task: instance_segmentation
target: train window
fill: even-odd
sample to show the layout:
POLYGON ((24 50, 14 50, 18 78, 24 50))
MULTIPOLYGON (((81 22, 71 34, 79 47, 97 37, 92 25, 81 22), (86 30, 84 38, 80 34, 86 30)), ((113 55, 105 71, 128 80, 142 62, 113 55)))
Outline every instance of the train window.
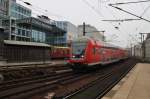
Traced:
POLYGON ((53 52, 56 53, 57 52, 54 48, 53 52))
POLYGON ((69 50, 67 50, 67 54, 70 54, 69 50))
POLYGON ((75 55, 81 55, 85 54, 86 42, 73 42, 72 47, 72 53, 75 55))
POLYGON ((96 48, 96 53, 99 54, 100 53, 99 48, 96 48))
POLYGON ((100 48, 100 51, 99 51, 101 55, 104 51, 104 48, 100 48))
POLYGON ((67 53, 65 49, 64 52, 65 55, 67 53))
POLYGON ((93 53, 95 56, 96 52, 96 48, 93 48, 93 53))
POLYGON ((98 54, 101 54, 101 49, 98 49, 98 54))

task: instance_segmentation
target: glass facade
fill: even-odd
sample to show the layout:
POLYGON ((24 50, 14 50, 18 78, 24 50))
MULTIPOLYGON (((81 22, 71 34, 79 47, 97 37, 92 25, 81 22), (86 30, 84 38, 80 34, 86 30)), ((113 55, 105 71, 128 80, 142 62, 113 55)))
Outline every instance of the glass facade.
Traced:
POLYGON ((31 37, 30 38, 31 33, 30 30, 24 27, 17 27, 16 36, 16 40, 19 41, 30 41, 31 37))
POLYGON ((31 15, 31 10, 21 5, 16 3, 17 2, 13 2, 11 3, 10 14, 12 15, 9 15, 17 19, 21 19, 24 18, 32 16, 31 15))
POLYGON ((47 33, 46 36, 46 43, 49 44, 54 45, 58 46, 56 45, 61 46, 68 46, 66 44, 66 40, 67 40, 65 35, 67 34, 65 33, 54 33, 50 32, 52 33, 47 33))
POLYGON ((44 32, 39 31, 35 30, 32 30, 32 41, 35 42, 45 42, 46 40, 46 33, 44 32))
POLYGON ((30 30, 22 28, 17 28, 17 34, 16 32, 17 36, 21 36, 30 37, 30 30))
POLYGON ((14 20, 15 25, 11 25, 11 29, 12 27, 15 31, 15 32, 12 33, 12 28, 11 30, 11 38, 10 38, 11 40, 26 41, 31 41, 31 30, 26 27, 26 25, 21 25, 23 26, 18 25, 15 21, 18 19, 22 19, 24 18, 31 17, 31 12, 33 12, 29 9, 19 4, 14 0, 9 0, 9 5, 10 3, 9 8, 10 6, 9 11, 9 16, 10 16, 12 20, 14 20))
MULTIPOLYGON (((4 20, 4 22, 1 21, 3 20, 0 20, 0 25, 1 27, 2 23, 4 24, 5 28, 4 27, 5 31, 4 32, 8 34, 7 36, 9 40, 26 41, 37 42, 46 43, 51 45, 66 46, 67 39, 66 37, 67 33, 63 30, 67 30, 67 23, 60 23, 61 26, 65 26, 64 27, 63 29, 57 28, 58 27, 54 26, 54 22, 50 22, 46 20, 44 21, 37 18, 35 18, 31 17, 32 12, 31 9, 29 9, 17 3, 16 0, 7 0, 9 1, 7 5, 2 2, 3 1, 8 1, 6 0, 0 0, 0 11, 1 9, 1 3, 4 4, 5 7, 8 6, 6 11, 8 15, 7 14, 8 18, 4 20), (7 30, 6 28, 7 26, 7 30), (30 21, 31 20, 33 21, 30 21)), ((1 15, 1 11, 0 13, 1 15)))
POLYGON ((7 13, 8 1, 6 0, 0 0, 0 14, 7 15, 7 13))
POLYGON ((56 21, 55 23, 57 27, 67 32, 62 36, 64 37, 60 37, 57 41, 60 43, 65 43, 66 45, 69 44, 70 44, 70 43, 73 39, 77 38, 78 34, 77 35, 78 31, 77 27, 73 24, 67 21, 56 21))

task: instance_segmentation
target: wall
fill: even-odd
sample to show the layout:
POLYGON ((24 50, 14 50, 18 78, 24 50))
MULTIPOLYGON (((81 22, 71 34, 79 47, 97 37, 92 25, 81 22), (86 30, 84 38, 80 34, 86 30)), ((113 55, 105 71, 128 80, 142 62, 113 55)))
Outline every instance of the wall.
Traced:
POLYGON ((0 51, 0 55, 5 59, 6 59, 8 63, 14 63, 18 62, 16 63, 29 62, 41 62, 50 61, 51 57, 50 56, 50 48, 48 47, 43 47, 31 46, 15 45, 9 45, 5 44, 4 47, 2 47, 0 46, 3 51, 0 51))

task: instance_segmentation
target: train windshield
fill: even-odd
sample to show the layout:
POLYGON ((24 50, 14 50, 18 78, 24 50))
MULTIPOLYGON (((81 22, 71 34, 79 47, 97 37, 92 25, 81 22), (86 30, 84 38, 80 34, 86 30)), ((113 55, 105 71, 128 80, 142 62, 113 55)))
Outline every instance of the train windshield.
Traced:
POLYGON ((75 55, 84 55, 86 46, 86 42, 73 42, 72 45, 72 54, 75 55))

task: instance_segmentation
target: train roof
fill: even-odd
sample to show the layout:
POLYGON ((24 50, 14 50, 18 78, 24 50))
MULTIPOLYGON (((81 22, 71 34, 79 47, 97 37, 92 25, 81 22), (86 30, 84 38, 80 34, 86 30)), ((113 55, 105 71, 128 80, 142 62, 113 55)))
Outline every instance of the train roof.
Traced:
POLYGON ((124 49, 120 47, 109 43, 105 42, 101 40, 89 37, 85 36, 81 36, 83 37, 80 37, 74 40, 73 42, 88 42, 88 40, 93 40, 99 43, 103 46, 106 47, 113 48, 124 49))
POLYGON ((124 49, 120 47, 106 42, 103 42, 103 46, 113 48, 115 48, 124 49))

